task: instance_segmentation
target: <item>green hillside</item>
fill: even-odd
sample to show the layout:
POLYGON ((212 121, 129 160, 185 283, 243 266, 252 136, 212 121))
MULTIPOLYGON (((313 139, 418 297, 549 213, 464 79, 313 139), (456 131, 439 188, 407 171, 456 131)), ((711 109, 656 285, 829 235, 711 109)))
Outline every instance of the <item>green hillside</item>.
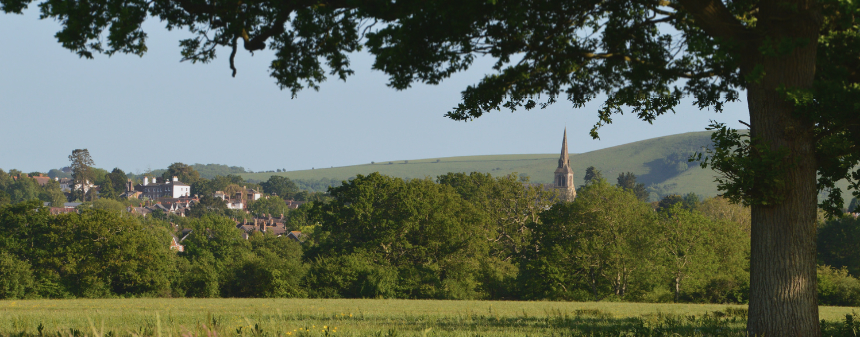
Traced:
MULTIPOLYGON (((716 185, 713 181, 714 173, 710 170, 703 170, 694 164, 686 163, 689 155, 710 144, 710 132, 694 132, 651 139, 580 154, 571 154, 571 165, 574 170, 577 185, 583 184, 584 172, 589 165, 602 170, 604 176, 612 181, 622 172, 632 172, 639 177, 639 181, 656 190, 660 194, 693 192, 707 196, 717 195, 716 185)), ((550 183, 553 179, 553 172, 557 166, 559 153, 543 154, 495 155, 434 158, 370 163, 350 166, 272 173, 242 173, 243 178, 263 181, 272 175, 280 175, 301 182, 333 179, 337 181, 345 180, 358 174, 368 174, 374 172, 402 178, 415 178, 434 177, 449 172, 482 172, 500 175, 515 173, 528 175, 533 183, 550 183)))

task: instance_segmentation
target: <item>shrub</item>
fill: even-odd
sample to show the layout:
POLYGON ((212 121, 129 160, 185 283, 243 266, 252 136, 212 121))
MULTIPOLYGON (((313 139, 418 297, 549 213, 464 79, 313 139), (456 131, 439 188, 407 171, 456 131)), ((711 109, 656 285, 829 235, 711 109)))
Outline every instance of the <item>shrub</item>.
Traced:
POLYGON ((850 276, 846 268, 836 269, 826 265, 819 266, 817 275, 818 285, 819 303, 825 305, 848 306, 856 306, 860 305, 860 280, 850 276))
POLYGON ((34 278, 29 263, 19 259, 17 257, 6 252, 0 253, 0 299, 21 299, 27 297, 32 294, 34 285, 34 278))
POLYGON ((354 254, 320 258, 312 262, 306 278, 307 289, 312 297, 347 298, 391 298, 396 297, 396 289, 398 277, 396 269, 375 263, 371 257, 365 254, 358 253, 354 254))

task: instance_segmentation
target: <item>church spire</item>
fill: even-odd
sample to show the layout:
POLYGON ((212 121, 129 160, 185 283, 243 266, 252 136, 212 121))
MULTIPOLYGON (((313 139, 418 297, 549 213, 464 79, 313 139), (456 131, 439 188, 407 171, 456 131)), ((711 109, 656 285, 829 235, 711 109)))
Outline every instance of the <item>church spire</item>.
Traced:
POLYGON ((564 134, 561 151, 561 155, 559 159, 559 163, 558 168, 562 168, 569 167, 569 158, 566 133, 566 128, 565 126, 564 134))
POLYGON ((554 188, 559 191, 561 199, 571 201, 576 197, 576 192, 574 186, 574 172, 570 166, 570 162, 567 143, 566 128, 565 129, 560 158, 559 157, 558 167, 555 171, 554 188))

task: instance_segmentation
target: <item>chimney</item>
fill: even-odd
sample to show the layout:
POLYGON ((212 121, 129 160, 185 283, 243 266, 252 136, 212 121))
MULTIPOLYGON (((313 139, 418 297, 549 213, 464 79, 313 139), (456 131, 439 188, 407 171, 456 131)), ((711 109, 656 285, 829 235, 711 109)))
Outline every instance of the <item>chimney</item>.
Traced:
POLYGON ((177 176, 173 176, 172 179, 173 182, 178 182, 178 178, 177 176))
POLYGON ((146 186, 149 184, 149 177, 144 177, 143 185, 146 186))

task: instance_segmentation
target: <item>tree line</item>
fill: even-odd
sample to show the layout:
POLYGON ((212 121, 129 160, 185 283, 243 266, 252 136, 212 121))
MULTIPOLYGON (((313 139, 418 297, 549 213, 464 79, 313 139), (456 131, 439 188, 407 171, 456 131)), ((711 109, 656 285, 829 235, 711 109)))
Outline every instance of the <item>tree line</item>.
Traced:
MULTIPOLYGON (((238 216, 203 201, 185 217, 170 215, 138 217, 96 202, 77 213, 50 215, 40 201, 21 201, 0 207, 0 298, 139 297, 286 297, 468 299, 747 303, 749 290, 750 209, 721 198, 668 197, 657 203, 648 203, 633 174, 622 173, 613 185, 594 169, 572 203, 556 200, 554 191, 515 175, 495 177, 482 173, 449 173, 434 179, 401 179, 377 174, 361 175, 330 189, 324 198, 303 204, 298 210, 284 209, 287 229, 303 231, 302 242, 255 231, 246 240, 234 221, 238 216), (175 236, 185 248, 182 253, 168 249, 175 236)), ((819 295, 823 304, 860 305, 860 246, 860 219, 847 217, 822 222, 819 229, 819 295)), ((284 199, 271 197, 249 205, 260 214, 277 214, 264 207, 277 207, 284 199)), ((267 190, 290 184, 288 179, 275 176, 260 185, 267 190)))

